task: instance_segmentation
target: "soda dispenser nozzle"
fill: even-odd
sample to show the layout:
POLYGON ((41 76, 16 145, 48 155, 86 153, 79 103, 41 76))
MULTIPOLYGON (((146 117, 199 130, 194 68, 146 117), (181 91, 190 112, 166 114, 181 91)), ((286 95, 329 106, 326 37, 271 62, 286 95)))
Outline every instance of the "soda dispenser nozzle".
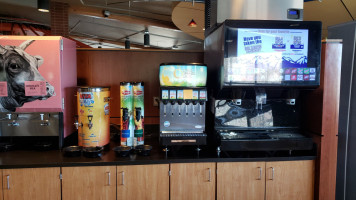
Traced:
MULTIPOLYGON (((40 114, 41 124, 39 125, 43 126, 47 126, 51 125, 49 124, 49 120, 47 119, 48 120, 44 120, 44 114, 40 114)), ((49 119, 49 115, 48 113, 48 117, 49 119)))

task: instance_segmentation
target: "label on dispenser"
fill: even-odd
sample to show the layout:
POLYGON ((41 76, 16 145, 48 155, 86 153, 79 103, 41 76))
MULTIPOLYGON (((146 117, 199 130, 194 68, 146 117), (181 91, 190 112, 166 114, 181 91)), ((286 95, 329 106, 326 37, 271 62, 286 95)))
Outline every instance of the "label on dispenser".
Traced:
POLYGON ((185 99, 192 99, 193 94, 193 90, 191 89, 185 89, 183 90, 184 98, 185 99))
POLYGON ((194 100, 198 100, 199 98, 199 91, 197 90, 193 90, 192 95, 192 99, 194 100))
POLYGON ((200 90, 200 92, 199 99, 202 100, 206 100, 207 98, 206 91, 204 90, 200 90))
POLYGON ((162 99, 168 99, 169 95, 168 93, 170 92, 167 90, 162 90, 162 99))
POLYGON ((0 81, 0 96, 8 96, 7 83, 6 81, 0 81))
POLYGON ((184 94, 183 90, 177 90, 177 99, 184 99, 184 94))
POLYGON ((176 97, 176 90, 170 90, 170 95, 169 99, 174 99, 175 101, 176 97))
POLYGON ((46 81, 25 81, 24 85, 25 89, 25 96, 45 96, 47 93, 46 81))

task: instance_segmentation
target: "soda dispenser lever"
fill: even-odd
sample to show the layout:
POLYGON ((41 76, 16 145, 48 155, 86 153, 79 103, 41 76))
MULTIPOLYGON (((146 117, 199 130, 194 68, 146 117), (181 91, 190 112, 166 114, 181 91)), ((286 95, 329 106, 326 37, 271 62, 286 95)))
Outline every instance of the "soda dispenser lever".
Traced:
POLYGON ((173 109, 174 111, 174 106, 176 102, 175 100, 171 100, 170 102, 171 106, 171 113, 172 117, 174 114, 173 109))
POLYGON ((198 103, 198 101, 192 101, 193 107, 193 116, 195 116, 195 107, 198 103))
POLYGON ((188 106, 190 103, 189 99, 188 101, 187 99, 185 102, 186 113, 186 117, 188 117, 188 106))
POLYGON ((90 130, 93 126, 92 120, 93 116, 94 115, 88 115, 88 119, 89 121, 88 126, 90 130))
POLYGON ((183 104, 183 100, 178 100, 178 115, 181 116, 181 105, 183 104))
POLYGON ((166 116, 166 105, 168 104, 168 100, 162 100, 164 109, 164 116, 166 116))
POLYGON ((204 101, 199 101, 200 115, 201 118, 203 114, 202 111, 202 106, 204 105, 204 101))

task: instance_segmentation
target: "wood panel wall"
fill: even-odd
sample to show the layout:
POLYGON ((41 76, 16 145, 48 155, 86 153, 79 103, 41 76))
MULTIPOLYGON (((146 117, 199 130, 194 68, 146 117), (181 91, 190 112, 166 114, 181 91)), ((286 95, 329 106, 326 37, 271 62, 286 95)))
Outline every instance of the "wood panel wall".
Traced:
POLYGON ((303 101, 305 115, 303 123, 305 129, 312 133, 313 138, 318 147, 318 156, 316 161, 315 194, 315 199, 326 200, 335 200, 336 179, 337 157, 338 130, 339 108, 340 86, 341 68, 342 48, 342 44, 340 40, 328 40, 322 44, 321 72, 320 85, 318 89, 312 91, 305 96, 303 101))
POLYGON ((126 50, 90 49, 77 49, 77 66, 78 86, 111 86, 111 122, 119 125, 120 109, 120 95, 119 91, 120 87, 120 82, 135 82, 142 81, 144 82, 145 114, 145 124, 159 124, 159 108, 153 106, 153 97, 159 97, 159 65, 162 63, 174 62, 175 63, 203 63, 204 52, 173 51, 141 50, 126 50))

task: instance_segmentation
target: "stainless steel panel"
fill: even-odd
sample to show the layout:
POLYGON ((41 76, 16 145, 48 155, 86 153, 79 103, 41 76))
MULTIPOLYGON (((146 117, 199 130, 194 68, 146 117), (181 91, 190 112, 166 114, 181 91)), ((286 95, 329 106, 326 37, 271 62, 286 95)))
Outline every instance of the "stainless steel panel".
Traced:
POLYGON ((59 113, 0 113, 0 136, 60 136, 59 121, 60 123, 59 113))
POLYGON ((184 104, 180 105, 177 103, 173 105, 169 103, 165 105, 160 101, 160 131, 167 133, 200 133, 204 132, 205 128, 205 109, 206 103, 203 105, 198 104, 194 105, 191 103, 188 105, 184 104), (165 109, 166 113, 163 113, 165 109))
MULTIPOLYGON (((228 19, 237 19, 244 20, 242 19, 257 20, 292 20, 287 18, 287 13, 288 9, 303 9, 304 1, 302 0, 217 0, 217 23, 221 23, 228 19)), ((303 18, 297 20, 302 22, 303 18)))

